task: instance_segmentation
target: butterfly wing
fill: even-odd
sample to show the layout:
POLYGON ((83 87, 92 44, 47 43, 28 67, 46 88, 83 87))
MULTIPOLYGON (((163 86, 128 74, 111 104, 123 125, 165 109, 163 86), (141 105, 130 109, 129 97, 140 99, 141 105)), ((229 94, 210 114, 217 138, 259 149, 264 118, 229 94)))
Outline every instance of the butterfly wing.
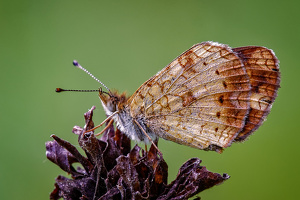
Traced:
POLYGON ((232 49, 225 45, 212 42, 205 42, 195 45, 178 57, 162 70, 143 84, 128 100, 131 116, 134 118, 143 118, 148 127, 152 130, 159 136, 165 139, 189 146, 201 149, 208 149, 215 150, 215 147, 228 147, 244 126, 246 118, 249 112, 251 87, 249 79, 243 63, 237 54, 232 49))
POLYGON ((280 87, 280 81, 279 62, 275 55, 273 51, 264 47, 251 46, 235 48, 232 50, 237 53, 242 60, 245 67, 248 75, 250 79, 251 89, 250 104, 250 108, 249 113, 246 119, 246 123, 242 131, 238 135, 235 139, 235 141, 243 141, 261 125, 269 113, 273 103, 277 95, 278 88, 280 87))

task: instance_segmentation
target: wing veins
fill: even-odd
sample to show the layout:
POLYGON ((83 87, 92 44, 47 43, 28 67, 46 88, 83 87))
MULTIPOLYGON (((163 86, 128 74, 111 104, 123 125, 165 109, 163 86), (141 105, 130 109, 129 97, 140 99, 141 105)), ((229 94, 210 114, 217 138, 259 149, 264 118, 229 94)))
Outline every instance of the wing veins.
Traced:
MULTIPOLYGON (((222 125, 229 126, 237 128, 239 128, 239 129, 243 127, 233 126, 235 125, 230 125, 222 123, 212 121, 200 119, 201 118, 190 117, 186 117, 180 116, 180 118, 189 119, 191 119, 197 121, 202 121, 211 123, 218 124, 222 125)), ((151 116, 151 118, 165 116, 169 116, 177 118, 179 117, 178 115, 168 114, 163 114, 159 115, 151 116)), ((233 116, 232 118, 234 118, 233 116)))
MULTIPOLYGON (((247 90, 236 90, 232 91, 228 91, 224 92, 224 91, 212 93, 210 93, 207 95, 202 96, 197 98, 197 100, 198 100, 211 95, 225 93, 238 92, 249 91, 247 90)), ((144 110, 146 111, 154 104, 160 99, 164 96, 168 95, 173 96, 172 93, 174 90, 178 88, 177 86, 176 88, 172 89, 173 90, 168 93, 165 93, 160 96, 162 97, 160 97, 152 103, 148 105, 146 109, 144 110)), ((217 82, 218 81, 223 79, 225 78, 220 78, 216 79, 212 79, 211 81, 203 83, 197 84, 199 85, 193 85, 195 86, 186 90, 190 90, 196 87, 207 84, 207 83, 211 83, 215 81, 217 82)), ((242 76, 240 75, 234 75, 233 76, 229 76, 227 77, 242 76)), ((242 83, 246 83, 249 81, 245 80, 244 82, 239 82, 242 83)))
MULTIPOLYGON (((161 79, 161 77, 167 73, 168 72, 172 70, 172 68, 176 65, 174 65, 167 70, 160 74, 160 72, 156 74, 158 75, 159 73, 160 75, 159 77, 157 76, 155 81, 153 82, 153 86, 156 82, 157 84, 157 81, 161 79)), ((177 61, 179 57, 183 55, 186 52, 196 47, 197 45, 197 44, 191 47, 191 48, 187 50, 183 53, 181 54, 177 57, 170 63, 165 67, 160 71, 162 71, 168 66, 175 61, 177 61)), ((209 48, 200 55, 199 56, 203 55, 206 52, 214 46, 210 46, 209 48)), ((180 73, 179 73, 177 78, 175 80, 181 76, 183 72, 181 71, 185 71, 184 69, 180 71, 182 72, 180 73)), ((147 93, 149 92, 150 88, 150 86, 146 92, 147 93)), ((173 83, 171 85, 175 82, 173 80, 173 83)), ((157 100, 161 98, 161 97, 157 99, 157 100)), ((202 43, 198 44, 199 45, 202 43)), ((193 64, 192 66, 194 66, 193 64)))
MULTIPOLYGON (((169 92, 171 92, 175 90, 180 86, 187 82, 187 81, 191 80, 197 76, 198 76, 210 69, 216 66, 218 64, 211 64, 211 66, 204 70, 199 72, 195 75, 189 78, 184 82, 176 87, 172 87, 176 82, 182 75, 184 72, 199 64, 202 59, 203 61, 203 58, 196 63, 190 67, 182 70, 181 72, 176 78, 165 92, 158 98, 150 104, 149 104, 145 110, 149 109, 149 107, 150 107, 158 101, 164 96, 167 94, 171 94, 170 93, 166 93, 171 89, 173 89, 169 92)), ((223 76, 223 78, 217 79, 213 79, 209 82, 206 82, 202 84, 202 85, 213 82, 215 80, 220 80, 225 78, 223 76)), ((221 63, 223 64, 231 61, 238 60, 239 60, 238 57, 237 59, 229 60, 225 62, 221 63)), ((226 78, 229 77, 240 76, 242 75, 236 75, 232 76, 227 76, 226 78)), ((221 51, 222 50, 215 52, 212 54, 210 55, 213 55, 221 51)), ((216 60, 222 57, 218 57, 218 58, 210 61, 212 61, 216 60)), ((156 82, 162 77, 160 76, 161 77, 157 79, 156 82)), ((149 87, 148 91, 150 89, 149 87)), ((227 53, 226 55, 228 55, 227 53)), ((224 71, 226 71, 225 69, 224 71)), ((241 63, 242 65, 242 62, 241 63)), ((246 76, 246 73, 245 74, 246 76)))

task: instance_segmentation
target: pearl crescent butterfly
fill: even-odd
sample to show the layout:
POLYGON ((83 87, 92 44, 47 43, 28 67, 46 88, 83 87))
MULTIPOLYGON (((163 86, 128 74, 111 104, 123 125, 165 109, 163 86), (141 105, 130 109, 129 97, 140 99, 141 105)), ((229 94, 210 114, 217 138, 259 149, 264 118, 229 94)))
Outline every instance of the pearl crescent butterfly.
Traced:
MULTIPOLYGON (((133 140, 147 142, 161 138, 195 148, 220 152, 234 142, 245 141, 263 122, 269 113, 277 94, 280 82, 279 62, 272 50, 259 46, 250 46, 235 48, 214 42, 203 42, 193 46, 179 56, 159 72, 140 86, 133 95, 128 98, 123 94, 112 92, 104 85, 108 92, 99 91, 99 96, 106 114, 115 121, 118 129, 133 140)), ((82 67, 76 62, 77 66, 82 67)))

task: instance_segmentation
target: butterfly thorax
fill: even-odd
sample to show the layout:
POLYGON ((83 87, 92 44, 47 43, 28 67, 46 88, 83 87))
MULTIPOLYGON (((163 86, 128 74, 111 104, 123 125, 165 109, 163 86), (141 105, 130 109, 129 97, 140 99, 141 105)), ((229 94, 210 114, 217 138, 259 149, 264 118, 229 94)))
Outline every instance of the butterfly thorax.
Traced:
POLYGON ((132 140, 140 142, 141 141, 146 143, 146 144, 150 143, 149 139, 146 136, 143 131, 144 130, 151 138, 153 141, 157 138, 156 134, 151 130, 147 124, 146 120, 141 116, 138 116, 134 118, 131 116, 130 107, 128 104, 128 99, 125 94, 125 93, 120 94, 117 92, 112 92, 111 94, 107 94, 100 91, 99 94, 100 99, 103 107, 107 116, 109 116, 113 114, 113 113, 117 111, 117 112, 118 113, 113 116, 113 120, 115 121, 117 127, 121 132, 125 134, 132 140), (136 124, 136 121, 143 129, 143 130, 136 124))

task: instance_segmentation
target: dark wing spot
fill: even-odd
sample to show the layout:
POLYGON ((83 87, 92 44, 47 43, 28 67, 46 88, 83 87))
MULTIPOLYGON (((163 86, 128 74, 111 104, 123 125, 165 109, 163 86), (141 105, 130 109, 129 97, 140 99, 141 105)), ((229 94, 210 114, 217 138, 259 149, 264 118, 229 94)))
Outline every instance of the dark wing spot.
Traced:
POLYGON ((223 81, 223 84, 224 88, 227 88, 227 85, 225 81, 223 81))
POLYGON ((218 76, 220 74, 218 70, 215 71, 215 72, 218 76))
POLYGON ((217 118, 220 118, 221 113, 219 112, 216 113, 217 118))
POLYGON ((224 99, 224 97, 225 96, 221 95, 218 100, 222 105, 224 101, 223 97, 224 99))
POLYGON ((252 91, 256 92, 254 93, 259 93, 259 86, 257 85, 253 86, 252 87, 252 91))
POLYGON ((215 127, 215 132, 219 131, 218 130, 218 126, 216 129, 215 127))

